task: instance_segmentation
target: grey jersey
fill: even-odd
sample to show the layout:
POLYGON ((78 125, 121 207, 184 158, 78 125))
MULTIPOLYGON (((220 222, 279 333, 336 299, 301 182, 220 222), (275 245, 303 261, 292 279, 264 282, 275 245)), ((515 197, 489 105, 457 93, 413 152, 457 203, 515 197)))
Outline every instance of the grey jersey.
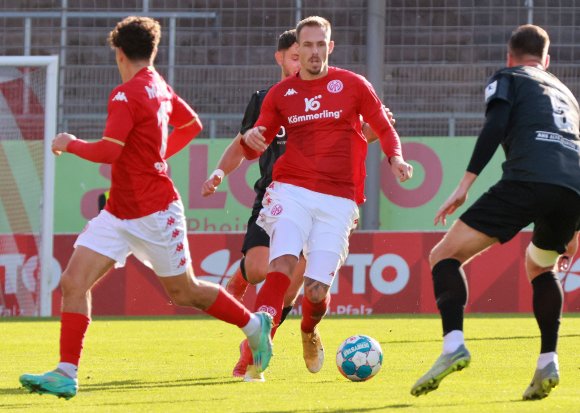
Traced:
POLYGON ((510 118, 506 134, 501 142, 506 155, 506 160, 503 164, 503 179, 510 180, 548 183, 570 188, 580 194, 580 139, 579 135, 580 111, 577 100, 566 86, 550 73, 534 67, 526 66, 501 69, 491 77, 485 90, 486 106, 495 99, 502 99, 510 104, 510 118))

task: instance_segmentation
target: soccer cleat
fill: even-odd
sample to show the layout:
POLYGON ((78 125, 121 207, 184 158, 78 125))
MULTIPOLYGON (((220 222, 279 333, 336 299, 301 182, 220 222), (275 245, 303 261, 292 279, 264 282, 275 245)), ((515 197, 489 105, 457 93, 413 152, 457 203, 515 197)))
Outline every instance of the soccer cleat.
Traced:
POLYGON ((244 377, 244 381, 247 382, 265 382, 265 380, 263 372, 258 371, 257 367, 254 365, 248 365, 244 377))
POLYGON ((538 400, 547 397, 551 390, 559 384, 559 374, 558 367, 555 362, 550 362, 547 366, 542 369, 537 369, 529 386, 525 391, 523 395, 523 400, 538 400))
POLYGON ((238 361, 233 370, 232 375, 235 377, 244 377, 248 366, 250 364, 249 359, 251 362, 252 358, 251 349, 249 348, 248 339, 241 341, 239 348, 240 352, 240 356, 238 361))
POLYGON ((253 357, 253 363, 257 369, 258 372, 262 372, 266 370, 272 355, 272 351, 273 345, 271 337, 271 332, 273 321, 271 315, 265 312, 258 312, 254 314, 260 318, 260 328, 253 334, 248 337, 248 341, 253 357))
POLYGON ((241 301, 248 287, 249 283, 243 277, 240 271, 237 271, 229 280, 225 288, 227 292, 228 292, 233 296, 239 301, 241 301))
POLYGON ((320 371, 324 362, 324 350, 319 333, 316 327, 312 333, 306 333, 302 331, 303 356, 307 369, 312 373, 316 373, 320 371))
POLYGON ((441 381, 448 375, 455 371, 459 371, 465 368, 469 365, 471 358, 470 354, 464 345, 460 345, 454 352, 447 354, 441 354, 429 371, 420 378, 414 385, 411 390, 411 394, 415 396, 419 396, 437 389, 441 381))
POLYGON ((76 395, 78 388, 78 381, 64 374, 64 373, 57 369, 40 375, 24 374, 19 378, 21 385, 31 393, 46 394, 51 394, 61 398, 70 399, 76 395))

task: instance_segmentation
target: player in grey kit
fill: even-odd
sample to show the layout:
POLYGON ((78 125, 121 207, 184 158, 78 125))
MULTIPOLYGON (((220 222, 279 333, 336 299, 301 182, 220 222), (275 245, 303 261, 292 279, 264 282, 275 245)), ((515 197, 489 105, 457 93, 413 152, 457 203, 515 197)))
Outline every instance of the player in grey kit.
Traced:
POLYGON ((533 288, 533 309, 541 334, 541 348, 533 380, 522 396, 524 400, 545 398, 559 382, 558 356, 556 350, 563 299, 563 292, 556 270, 557 263, 574 253, 580 222, 580 149, 579 126, 580 112, 577 101, 567 87, 546 70, 549 63, 549 37, 541 27, 530 25, 517 27, 508 43, 507 66, 492 76, 485 90, 486 120, 475 146, 467 171, 458 186, 436 214, 435 223, 446 223, 446 217, 465 202, 470 187, 501 143, 506 155, 502 178, 475 202, 453 225, 445 236, 432 250, 430 256, 435 295, 443 326, 443 352, 429 371, 416 382, 410 391, 415 397, 436 390, 444 377, 469 365, 471 356, 464 344, 463 331, 464 306, 467 302, 467 283, 462 267, 474 257, 497 242, 505 243, 530 224, 534 223, 533 236, 525 255, 526 272, 533 288))

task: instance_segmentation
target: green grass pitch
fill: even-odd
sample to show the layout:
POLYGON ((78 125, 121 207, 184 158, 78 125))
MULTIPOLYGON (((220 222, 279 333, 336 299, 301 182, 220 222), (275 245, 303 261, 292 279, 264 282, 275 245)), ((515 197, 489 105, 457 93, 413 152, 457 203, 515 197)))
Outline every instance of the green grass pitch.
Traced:
POLYGON ((230 375, 237 358, 237 347, 243 335, 236 328, 217 321, 198 317, 162 318, 96 318, 89 329, 80 368, 80 391, 76 397, 68 401, 45 395, 29 394, 19 386, 18 377, 24 372, 39 373, 53 368, 58 360, 59 321, 54 319, 45 321, 10 319, 0 320, 0 410, 8 412, 316 412, 400 412, 486 412, 580 412, 580 314, 564 314, 559 345, 561 381, 546 400, 525 402, 520 397, 532 377, 539 348, 538 330, 533 315, 469 315, 465 322, 467 344, 472 354, 472 363, 468 369, 449 375, 435 392, 416 398, 409 393, 412 384, 435 360, 441 349, 439 317, 403 315, 342 318, 329 316, 321 325, 321 332, 326 351, 326 362, 321 372, 314 374, 307 372, 302 359, 298 318, 291 318, 279 329, 275 343, 275 355, 267 372, 265 383, 244 383, 230 375), (342 340, 353 334, 367 334, 377 339, 383 348, 384 364, 378 375, 369 381, 360 383, 349 382, 339 374, 334 359, 336 350, 342 340))

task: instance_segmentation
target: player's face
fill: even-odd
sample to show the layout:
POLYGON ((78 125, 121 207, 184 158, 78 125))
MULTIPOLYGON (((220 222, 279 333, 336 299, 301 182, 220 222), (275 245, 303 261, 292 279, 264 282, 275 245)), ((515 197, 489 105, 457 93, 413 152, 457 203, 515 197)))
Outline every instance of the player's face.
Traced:
POLYGON ((285 78, 292 75, 296 74, 300 69, 300 63, 298 51, 298 44, 294 43, 290 48, 282 52, 281 68, 282 68, 283 75, 285 78))
POLYGON ((316 76, 326 73, 328 65, 328 57, 333 48, 333 43, 330 39, 330 34, 325 31, 322 27, 314 26, 306 26, 301 29, 300 35, 299 52, 301 69, 311 76, 316 76))

